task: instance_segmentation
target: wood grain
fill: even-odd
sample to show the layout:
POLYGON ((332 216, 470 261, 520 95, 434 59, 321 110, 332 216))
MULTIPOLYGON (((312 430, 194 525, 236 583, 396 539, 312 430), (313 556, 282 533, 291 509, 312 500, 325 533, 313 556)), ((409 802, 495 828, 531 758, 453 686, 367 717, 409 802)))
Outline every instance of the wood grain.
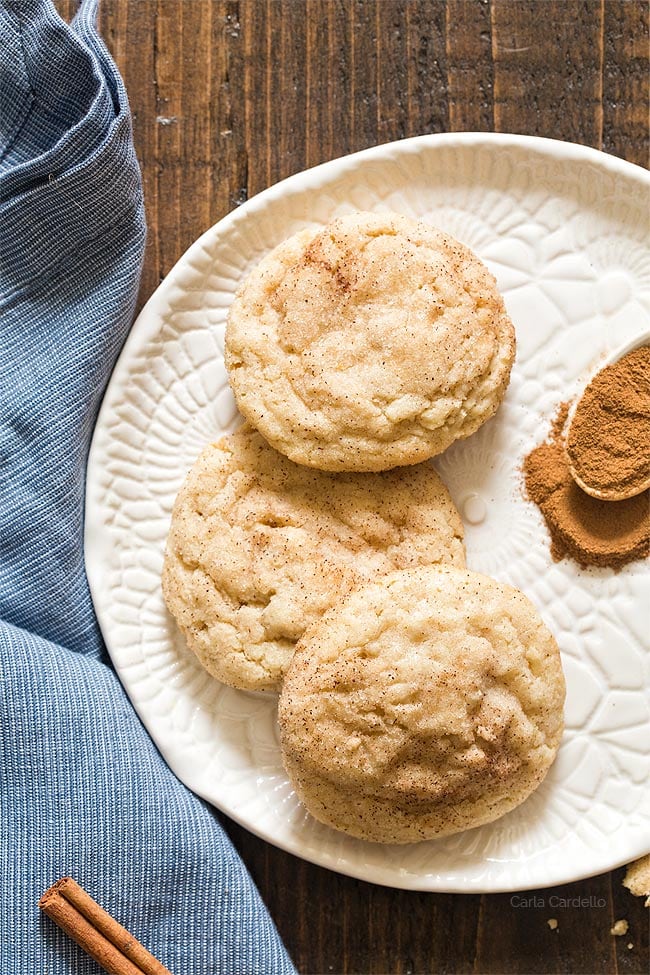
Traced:
POLYGON ((603 6, 590 0, 511 0, 507 3, 494 3, 491 8, 492 32, 492 55, 494 66, 494 121, 496 131, 511 131, 551 137, 600 147, 602 142, 601 62, 603 6))
MULTIPOLYGON (((272 183, 304 168, 377 143, 428 132, 475 130, 520 132, 590 144, 642 165, 648 165, 648 5, 642 0, 288 0, 102 0, 100 26, 125 78, 134 115, 135 141, 143 172, 150 236, 140 298, 143 302, 194 239, 227 212, 272 183)), ((253 876, 300 971, 306 973, 644 973, 649 970, 648 911, 621 886, 622 870, 564 887, 518 895, 466 896, 395 891, 352 880, 310 865, 272 847, 221 817, 253 876), (616 918, 628 918, 630 935, 615 940, 609 929, 616 918), (550 917, 558 918, 557 931, 547 926, 550 917)), ((74 0, 60 0, 58 9, 69 18, 74 0)))
MULTIPOLYGON (((304 168, 380 142, 428 132, 470 130, 523 132, 591 144, 643 165, 648 162, 648 8, 636 0, 304 0, 103 0, 99 24, 124 74, 134 113, 134 133, 145 180, 150 236, 141 296, 143 301, 201 230, 266 186, 304 168)), ((60 9, 69 16, 75 0, 61 0, 60 9)))
POLYGON ((492 55, 492 13, 489 5, 471 0, 450 0, 446 5, 446 57, 449 92, 449 127, 451 131, 493 131, 495 127, 494 112, 494 65, 492 55))

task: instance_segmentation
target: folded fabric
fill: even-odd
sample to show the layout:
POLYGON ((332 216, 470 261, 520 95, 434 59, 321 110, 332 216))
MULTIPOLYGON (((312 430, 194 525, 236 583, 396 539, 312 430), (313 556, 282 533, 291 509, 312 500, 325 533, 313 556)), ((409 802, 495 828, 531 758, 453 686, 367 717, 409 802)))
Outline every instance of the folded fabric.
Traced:
POLYGON ((0 905, 0 970, 2 974, 96 972, 98 967, 38 911, 38 897, 60 876, 71 875, 175 973, 289 973, 295 971, 252 881, 212 811, 173 776, 142 727, 108 661, 92 607, 83 563, 83 509, 85 466, 92 430, 102 393, 132 320, 143 254, 145 232, 140 177, 133 148, 126 94, 118 73, 95 28, 96 1, 86 0, 69 27, 60 19, 49 0, 0 0, 0 514, 1 804, 3 872, 0 905))

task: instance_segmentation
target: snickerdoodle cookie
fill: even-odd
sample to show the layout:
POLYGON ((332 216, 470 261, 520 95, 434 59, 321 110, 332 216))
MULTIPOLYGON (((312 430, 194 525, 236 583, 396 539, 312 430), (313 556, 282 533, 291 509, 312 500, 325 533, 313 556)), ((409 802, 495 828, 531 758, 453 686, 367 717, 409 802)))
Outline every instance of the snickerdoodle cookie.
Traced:
POLYGON ((318 820, 362 839, 388 843, 404 843, 442 836, 490 822, 519 805, 543 780, 556 754, 562 732, 565 686, 557 643, 523 593, 476 573, 452 568, 425 567, 394 573, 350 593, 309 629, 297 647, 281 692, 279 714, 284 763, 300 799, 318 820))
POLYGON ((402 471, 368 475, 333 475, 298 466, 273 450, 258 433, 246 427, 206 448, 188 475, 175 503, 163 569, 163 592, 168 607, 202 665, 223 682, 243 689, 278 690, 296 643, 307 627, 352 587, 399 568, 442 562, 464 566, 463 525, 444 485, 429 464, 402 471))
POLYGON ((495 412, 505 392, 514 355, 514 330, 490 272, 467 247, 431 226, 393 213, 359 213, 340 218, 322 229, 302 231, 279 245, 254 269, 233 300, 226 331, 225 360, 236 401, 241 412, 275 448, 297 463, 329 471, 377 471, 417 463, 443 451, 456 439, 469 436, 495 412))

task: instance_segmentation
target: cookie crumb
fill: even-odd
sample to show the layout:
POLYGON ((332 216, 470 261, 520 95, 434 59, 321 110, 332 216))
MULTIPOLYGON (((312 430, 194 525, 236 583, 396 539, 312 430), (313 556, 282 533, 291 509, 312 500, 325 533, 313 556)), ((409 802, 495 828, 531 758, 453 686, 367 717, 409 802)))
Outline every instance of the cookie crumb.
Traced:
POLYGON ((628 865, 623 884, 636 896, 646 896, 645 906, 650 908, 650 854, 639 859, 628 865))
POLYGON ((633 949, 634 945, 632 942, 630 942, 627 944, 627 948, 630 950, 633 949))
POLYGON ((628 921, 624 919, 616 921, 613 927, 611 928, 610 933, 615 936, 621 936, 625 935, 628 931, 629 927, 628 921))
POLYGON ((555 930, 558 929, 558 922, 556 918, 551 918, 546 921, 548 925, 551 930, 555 930))

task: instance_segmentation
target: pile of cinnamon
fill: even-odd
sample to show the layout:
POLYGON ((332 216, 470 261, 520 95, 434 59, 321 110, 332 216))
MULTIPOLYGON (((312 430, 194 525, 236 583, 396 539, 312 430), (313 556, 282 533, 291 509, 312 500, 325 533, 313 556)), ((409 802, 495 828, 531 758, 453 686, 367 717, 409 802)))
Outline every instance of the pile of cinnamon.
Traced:
MULTIPOLYGON (((601 500, 586 493, 573 481, 565 448, 565 430, 570 405, 565 403, 557 411, 548 440, 533 450, 525 460, 524 471, 527 493, 543 514, 551 536, 551 554, 556 561, 568 555, 582 565, 605 566, 617 569, 633 560, 647 557, 650 551, 650 490, 620 501, 601 500)), ((650 347, 642 347, 601 372, 585 393, 586 402, 580 404, 580 422, 571 426, 570 456, 572 464, 588 482, 609 489, 647 479, 650 460, 650 347)))

